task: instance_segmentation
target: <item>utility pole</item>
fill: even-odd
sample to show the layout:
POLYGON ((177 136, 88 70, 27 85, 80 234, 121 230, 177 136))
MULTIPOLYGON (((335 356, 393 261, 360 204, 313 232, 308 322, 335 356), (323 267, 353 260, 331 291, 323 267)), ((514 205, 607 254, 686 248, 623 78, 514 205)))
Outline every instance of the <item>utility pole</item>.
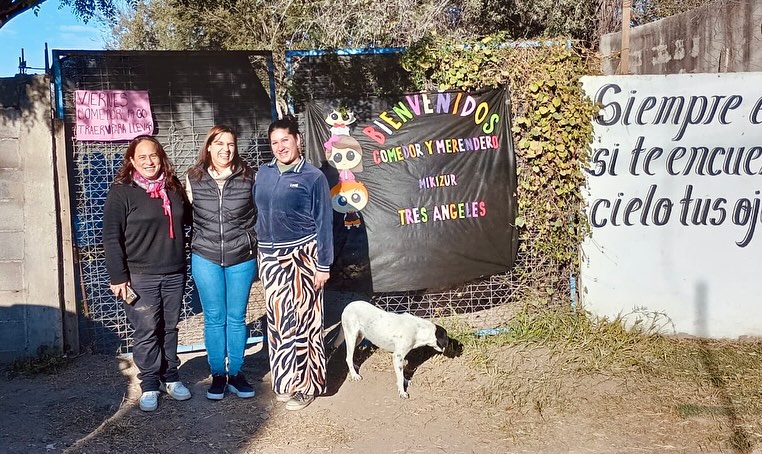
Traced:
POLYGON ((626 75, 629 74, 629 62, 630 40, 630 32, 631 12, 632 0, 622 0, 622 22, 621 41, 620 64, 620 74, 626 75))

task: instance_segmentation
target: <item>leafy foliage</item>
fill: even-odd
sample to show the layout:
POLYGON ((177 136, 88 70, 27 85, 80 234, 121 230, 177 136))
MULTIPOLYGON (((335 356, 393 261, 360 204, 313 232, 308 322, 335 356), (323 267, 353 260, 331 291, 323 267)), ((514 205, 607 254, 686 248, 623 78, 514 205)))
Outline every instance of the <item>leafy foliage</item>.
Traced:
POLYGON ((478 29, 470 29, 471 32, 481 31, 482 35, 503 31, 508 32, 510 39, 523 39, 552 36, 568 36, 584 42, 593 42, 596 38, 597 14, 598 6, 596 1, 539 0, 506 2, 502 0, 484 0, 480 8, 477 23, 482 26, 478 29))
POLYGON ((581 76, 592 72, 585 51, 565 45, 566 41, 549 42, 537 47, 524 47, 506 42, 505 35, 498 34, 475 40, 454 40, 433 36, 422 41, 407 52, 404 64, 422 88, 471 90, 477 87, 507 85, 511 90, 514 141, 517 160, 518 192, 518 214, 516 225, 520 233, 519 253, 525 257, 539 258, 540 267, 520 267, 513 272, 530 273, 534 278, 528 280, 538 291, 553 294, 569 272, 579 267, 578 248, 589 229, 583 209, 581 189, 585 183, 583 168, 588 163, 590 142, 592 138, 592 117, 596 109, 592 102, 584 96, 579 80, 581 76))
POLYGON ((406 46, 411 45, 433 31, 453 38, 486 34, 507 29, 507 35, 513 39, 562 34, 586 41, 594 39, 597 23, 597 2, 581 2, 574 0, 537 0, 529 2, 507 2, 496 0, 346 0, 340 3, 330 0, 226 0, 208 1, 186 0, 137 0, 137 8, 124 10, 119 16, 113 31, 113 48, 147 50, 171 49, 266 49, 276 52, 287 49, 406 46))
POLYGON ((32 9, 37 14, 40 6, 45 0, 0 0, 0 28, 6 24, 16 16, 28 10, 32 9))
POLYGON ((595 3, 572 0, 540 0, 532 2, 503 2, 492 0, 348 0, 338 3, 332 0, 224 0, 208 1, 186 0, 137 0, 137 7, 120 12, 114 23, 109 47, 115 49, 138 50, 174 50, 259 49, 272 51, 275 58, 277 85, 281 90, 289 85, 285 75, 285 61, 278 61, 286 50, 376 47, 407 47, 419 42, 432 32, 455 39, 465 36, 479 36, 494 30, 507 30, 505 37, 516 38, 562 33, 587 41, 596 33, 595 3))
MULTIPOLYGON (((737 0, 631 0, 631 26, 639 26, 694 9, 711 3, 720 6, 737 0)), ((598 0, 599 35, 621 30, 622 0, 598 0)))
MULTIPOLYGON (((114 0, 60 0, 61 7, 67 6, 71 8, 75 15, 86 23, 92 18, 97 17, 107 23, 113 22, 117 15, 118 6, 118 2, 114 0)), ((28 10, 32 10, 37 14, 41 4, 46 0, 0 0, 0 28, 6 24, 12 19, 18 15, 28 10)), ((127 0, 120 3, 130 8, 134 8, 137 0, 127 0)))
POLYGON ((451 1, 445 0, 416 1, 412 0, 393 0, 386 2, 363 0, 351 0, 338 4, 331 0, 277 0, 266 2, 259 0, 239 0, 205 1, 171 0, 167 1, 141 0, 136 13, 128 12, 122 15, 113 31, 113 47, 125 49, 264 49, 276 51, 294 49, 407 45, 422 37, 427 30, 448 26, 443 11, 451 1))
POLYGON ((714 0, 633 0, 632 4, 633 14, 633 21, 635 25, 640 25, 658 20, 673 15, 682 13, 716 1, 716 3, 727 3, 727 0, 722 0, 718 1, 714 0))
POLYGON ((110 49, 149 50, 260 49, 272 51, 275 59, 277 85, 282 92, 288 85, 285 75, 284 51, 291 49, 404 46, 420 39, 430 29, 446 29, 448 16, 442 12, 452 0, 392 0, 385 2, 370 0, 349 0, 340 4, 330 0, 275 0, 266 2, 261 0, 223 0, 207 2, 184 0, 140 0, 136 9, 122 13, 112 30, 110 49))
POLYGON ((70 6, 77 17, 78 17, 86 23, 93 18, 98 18, 108 23, 112 23, 115 19, 121 5, 129 9, 135 8, 138 0, 126 0, 122 1, 112 0, 60 0, 61 6, 70 6))

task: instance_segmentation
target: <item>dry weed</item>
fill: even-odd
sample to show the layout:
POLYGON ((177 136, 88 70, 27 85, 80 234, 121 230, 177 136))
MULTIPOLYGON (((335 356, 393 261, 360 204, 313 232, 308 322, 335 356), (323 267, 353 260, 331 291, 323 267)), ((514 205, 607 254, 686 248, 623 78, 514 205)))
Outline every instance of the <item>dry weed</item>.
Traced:
POLYGON ((762 441, 762 394, 758 385, 762 382, 762 343, 758 341, 717 341, 679 338, 662 334, 671 323, 663 314, 636 312, 613 320, 593 317, 588 313, 566 309, 549 309, 532 304, 517 313, 506 327, 489 336, 478 336, 468 324, 456 317, 441 319, 450 334, 464 344, 464 356, 476 371, 477 385, 471 403, 494 413, 503 427, 515 434, 529 433, 549 415, 573 411, 589 411, 584 404, 595 389, 596 409, 604 418, 608 411, 613 415, 634 401, 641 401, 645 412, 656 410, 661 414, 670 414, 679 419, 704 418, 718 427, 717 431, 707 433, 704 445, 713 449, 732 449, 745 454, 762 441))

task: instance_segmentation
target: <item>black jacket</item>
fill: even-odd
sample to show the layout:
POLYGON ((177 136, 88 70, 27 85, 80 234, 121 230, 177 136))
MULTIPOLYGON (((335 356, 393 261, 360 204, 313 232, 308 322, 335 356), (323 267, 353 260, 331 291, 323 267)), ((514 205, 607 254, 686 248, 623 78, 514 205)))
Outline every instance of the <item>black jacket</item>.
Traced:
POLYGON ((169 218, 164 214, 161 198, 151 199, 144 189, 134 184, 122 184, 114 183, 108 193, 104 208, 103 233, 106 266, 112 285, 127 282, 132 274, 168 274, 186 271, 186 260, 183 230, 183 224, 189 209, 181 192, 166 191, 170 200, 173 218, 175 239, 169 238, 169 218))
POLYGON ((232 266, 256 257, 256 235, 254 229, 256 214, 251 191, 254 178, 243 179, 243 170, 239 169, 226 179, 221 192, 217 183, 209 174, 207 170, 203 168, 200 181, 189 177, 192 195, 193 215, 192 252, 222 266, 232 266))

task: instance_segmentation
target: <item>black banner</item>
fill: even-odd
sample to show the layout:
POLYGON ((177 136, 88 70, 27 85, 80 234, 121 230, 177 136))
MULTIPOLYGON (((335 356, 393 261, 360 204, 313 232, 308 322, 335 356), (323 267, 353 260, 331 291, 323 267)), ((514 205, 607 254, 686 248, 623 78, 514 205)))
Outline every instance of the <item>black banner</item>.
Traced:
POLYGON ((365 98, 360 100, 319 100, 307 104, 305 144, 309 160, 319 166, 328 177, 334 209, 335 260, 330 283, 335 286, 361 291, 390 292, 448 287, 484 276, 505 272, 512 267, 517 247, 516 233, 513 226, 516 212, 516 186, 515 161, 509 124, 510 116, 506 89, 496 89, 476 93, 448 92, 401 95, 398 99, 365 98))

